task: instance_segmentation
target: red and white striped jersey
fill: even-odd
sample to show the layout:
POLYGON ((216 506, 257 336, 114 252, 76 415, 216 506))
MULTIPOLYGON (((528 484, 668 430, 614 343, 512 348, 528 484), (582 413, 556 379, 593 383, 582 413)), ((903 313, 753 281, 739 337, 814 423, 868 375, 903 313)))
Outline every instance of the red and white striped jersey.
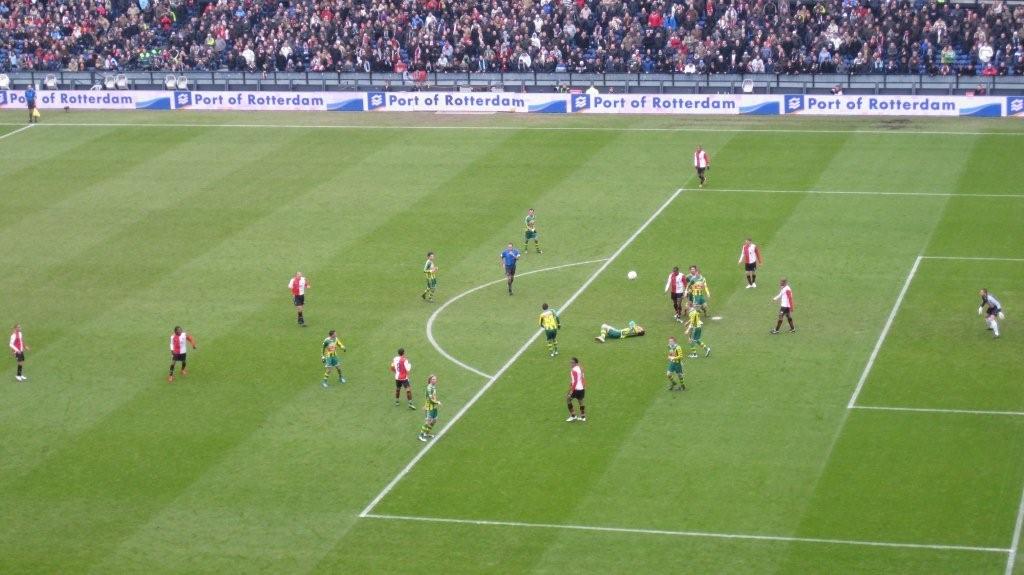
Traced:
POLYGON ((709 164, 709 158, 705 150, 700 150, 695 152, 693 156, 694 162, 694 166, 697 168, 706 168, 709 164))
POLYGON ((665 289, 665 291, 674 294, 681 294, 686 292, 686 276, 681 272, 671 272, 668 277, 665 289))
POLYGON ((780 292, 776 295, 774 299, 780 302, 780 306, 785 308, 794 309, 794 302, 792 288, 788 285, 781 288, 780 292))
POLYGON ((289 282, 288 286, 293 296, 304 295, 305 290, 309 285, 307 280, 303 275, 298 277, 293 277, 289 282))
POLYGON ((749 264, 756 263, 760 263, 761 257, 758 246, 752 242, 746 243, 742 246, 739 261, 741 263, 749 264))
POLYGON ((395 379, 400 381, 408 379, 411 368, 411 364, 405 356, 395 356, 392 361, 391 368, 395 375, 395 379))
POLYGON ((578 364, 572 367, 570 375, 571 376, 570 387, 570 391, 585 390, 585 378, 582 369, 578 364))
POLYGON ((187 342, 191 339, 185 331, 179 334, 172 334, 170 341, 170 351, 175 354, 182 354, 187 352, 187 342))
POLYGON ((18 353, 23 353, 25 350, 24 339, 21 330, 14 330, 11 335, 9 345, 13 352, 18 353))

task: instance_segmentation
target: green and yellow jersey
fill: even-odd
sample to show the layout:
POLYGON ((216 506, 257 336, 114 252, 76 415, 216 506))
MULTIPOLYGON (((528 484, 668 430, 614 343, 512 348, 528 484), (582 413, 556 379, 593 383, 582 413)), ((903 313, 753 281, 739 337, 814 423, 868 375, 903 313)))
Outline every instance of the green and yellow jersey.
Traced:
POLYGON ((427 279, 430 280, 435 279, 437 274, 437 266, 433 260, 427 259, 424 265, 423 271, 427 279))
POLYGON ((704 296, 709 295, 709 292, 706 280, 702 275, 698 274, 690 277, 688 284, 690 292, 693 296, 704 296))
POLYGON ((424 409, 428 411, 435 411, 438 407, 440 403, 437 396, 436 388, 436 384, 427 384, 425 394, 425 400, 424 409))
POLYGON ((702 328, 703 324, 700 316, 700 312, 695 308, 691 308, 688 314, 688 323, 689 327, 695 330, 702 328))
POLYGON ((670 344, 669 347, 668 359, 671 364, 681 364, 683 360, 684 354, 682 347, 677 344, 670 344))
POLYGON ((551 308, 542 312, 539 317, 539 323, 542 328, 546 330, 557 330, 560 326, 560 321, 556 313, 551 308))
POLYGON ((337 357, 337 352, 340 350, 345 351, 345 346, 339 341, 337 337, 329 337, 324 340, 322 348, 322 355, 326 358, 333 357, 337 357))
POLYGON ((525 227, 525 231, 530 232, 536 232, 536 216, 528 214, 524 220, 525 227))

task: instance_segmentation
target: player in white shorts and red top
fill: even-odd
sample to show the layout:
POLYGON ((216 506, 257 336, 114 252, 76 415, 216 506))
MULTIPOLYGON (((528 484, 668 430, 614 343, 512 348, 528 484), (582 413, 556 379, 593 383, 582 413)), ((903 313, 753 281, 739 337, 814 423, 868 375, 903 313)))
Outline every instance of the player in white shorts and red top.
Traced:
POLYGON ((707 178, 706 172, 710 166, 710 159, 708 155, 701 145, 697 145, 696 149, 693 156, 694 166, 698 177, 700 181, 699 187, 703 188, 707 178))
POLYGON ((741 248, 741 252, 738 263, 743 264, 746 276, 747 284, 746 288, 756 288, 756 279, 757 267, 763 264, 763 260, 758 246, 752 242, 752 238, 747 238, 744 242, 741 248))
POLYGON ((409 379, 409 374, 411 370, 411 364, 405 356, 405 352, 404 348, 399 348, 388 369, 394 374, 395 380, 394 405, 398 406, 400 402, 400 393, 403 387, 406 391, 406 396, 409 408, 414 410, 418 408, 413 404, 411 385, 409 379))
POLYGON ((674 318, 678 321, 682 322, 683 307, 682 303, 687 291, 687 283, 686 276, 679 269, 676 265, 672 270, 668 277, 665 289, 665 293, 669 293, 674 309, 674 318))
POLYGON ((297 322, 300 327, 305 327, 303 312, 304 312, 304 297, 306 289, 310 288, 311 286, 307 279, 303 276, 301 272, 296 272, 295 276, 289 281, 288 288, 290 289, 293 299, 293 303, 297 312, 297 322))
POLYGON ((175 364, 181 362, 181 376, 187 376, 187 346, 190 344, 193 350, 198 350, 194 338, 183 330, 180 326, 176 326, 173 331, 170 340, 171 363, 169 368, 168 381, 169 383, 174 381, 174 374, 175 364))
POLYGON ((780 307, 777 324, 771 332, 773 334, 778 334, 782 325, 783 318, 787 319, 791 334, 796 331, 792 317, 792 312, 795 307, 792 290, 786 278, 780 279, 780 291, 773 299, 773 301, 779 301, 780 307))
POLYGON ((570 383, 566 398, 569 416, 566 420, 567 422, 578 421, 586 421, 585 406, 585 376, 577 358, 573 357, 571 360, 570 383), (574 398, 578 404, 579 410, 579 417, 575 414, 573 403, 574 398))
POLYGON ((25 381, 28 379, 23 373, 23 367, 25 359, 25 352, 29 349, 25 343, 20 324, 14 324, 12 332, 9 342, 9 346, 16 360, 17 368, 16 381, 25 381))

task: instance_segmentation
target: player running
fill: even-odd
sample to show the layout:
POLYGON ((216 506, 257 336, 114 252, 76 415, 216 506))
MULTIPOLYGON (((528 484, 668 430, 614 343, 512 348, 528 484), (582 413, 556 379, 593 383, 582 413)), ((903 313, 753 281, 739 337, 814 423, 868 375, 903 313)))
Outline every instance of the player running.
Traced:
POLYGON ((708 309, 707 302, 711 298, 709 287, 705 278, 701 273, 697 266, 691 266, 689 275, 687 277, 687 281, 689 297, 691 304, 707 316, 708 309))
POLYGON ((703 188, 707 180, 707 171, 710 167, 710 159, 708 155, 701 145, 697 145, 696 149, 693 156, 694 166, 698 177, 700 181, 699 187, 703 188))
POLYGON ((685 275, 679 269, 676 265, 669 274, 665 288, 665 293, 669 293, 674 309, 674 319, 678 321, 682 322, 683 307, 682 302, 687 291, 687 280, 685 275))
POLYGON ((536 253, 541 254, 542 252, 539 246, 538 232, 536 228, 536 222, 535 211, 531 207, 528 211, 524 221, 525 225, 524 238, 524 246, 523 255, 527 255, 529 251, 529 243, 532 239, 535 245, 536 253))
POLYGON ((586 422, 585 405, 585 390, 586 386, 585 377, 582 369, 577 358, 573 357, 571 360, 570 383, 569 389, 566 395, 566 399, 569 416, 566 420, 567 422, 580 421, 586 422), (580 415, 575 414, 573 403, 574 398, 578 404, 580 415))
POLYGON ((548 303, 542 303, 542 311, 539 317, 539 326, 545 330, 546 342, 550 357, 554 357, 558 355, 558 350, 557 333, 560 328, 560 320, 555 309, 549 307, 548 303))
POLYGON ((777 323, 774 329, 769 333, 774 334, 779 334, 784 317, 787 321, 790 328, 789 332, 794 333, 796 331, 792 317, 792 312, 795 307, 792 290, 786 278, 780 279, 780 291, 772 300, 780 302, 780 308, 777 323))
POLYGON ((627 328, 621 329, 616 328, 608 324, 602 324, 600 335, 595 337, 595 341, 602 343, 607 339, 622 339, 632 337, 645 335, 645 329, 641 326, 637 325, 635 321, 629 321, 627 328))
POLYGON ((329 376, 333 370, 337 372, 339 384, 345 384, 347 379, 343 376, 338 353, 339 350, 345 353, 346 347, 338 338, 335 330, 330 330, 322 345, 322 360, 325 370, 322 381, 322 386, 327 389, 329 376))
POLYGON ((29 348, 25 343, 20 324, 14 324, 9 342, 9 346, 16 361, 17 369, 15 381, 27 381, 27 376, 25 376, 23 371, 25 359, 25 353, 29 348))
POLYGON ((169 367, 168 382, 170 383, 174 381, 174 376, 175 364, 181 362, 181 376, 187 376, 187 346, 190 344, 193 350, 198 350, 197 346, 193 337, 184 331, 180 326, 176 326, 173 331, 170 341, 171 362, 169 367))
POLYGON ((747 238, 742 245, 738 263, 743 264, 745 272, 747 283, 746 289, 756 288, 756 274, 758 266, 763 264, 763 260, 758 246, 752 242, 752 238, 747 238))
POLYGON ((289 282, 288 286, 291 292, 293 299, 293 303, 297 313, 297 322, 300 327, 306 327, 304 319, 304 301, 305 291, 312 286, 299 270, 289 282))
POLYGON ((1000 334, 998 320, 1005 319, 1000 302, 986 289, 981 289, 979 293, 981 300, 981 304, 978 309, 978 314, 982 316, 984 308, 985 320, 989 330, 993 331, 993 338, 999 338, 1000 334))
POLYGON ((408 406, 411 409, 416 409, 412 399, 412 392, 409 378, 409 374, 411 370, 411 364, 405 356, 405 352, 404 348, 399 348, 389 367, 389 371, 393 372, 395 380, 394 406, 400 405, 400 393, 403 387, 405 389, 408 406))
POLYGON ((695 306, 692 305, 687 308, 687 322, 684 334, 689 336, 689 340, 692 347, 689 355, 690 359, 698 357, 697 352, 698 348, 703 349, 705 357, 709 357, 712 351, 710 347, 703 343, 702 338, 702 329, 703 323, 695 306))
POLYGON ((512 242, 509 242, 505 250, 501 253, 500 258, 503 264, 505 274, 507 279, 508 292, 509 296, 513 295, 512 285, 514 280, 516 269, 516 264, 521 255, 512 242))
POLYGON ((675 337, 669 337, 668 342, 668 360, 666 376, 669 384, 667 390, 672 391, 678 390, 685 391, 686 387, 682 380, 684 375, 683 360, 684 353, 682 347, 678 345, 677 341, 675 337))
POLYGON ((436 265, 434 252, 427 252, 427 258, 423 268, 426 279, 426 289, 420 297, 426 301, 433 303, 436 291, 438 266, 436 265))
POLYGON ((428 377, 426 388, 426 400, 423 408, 425 412, 425 420, 418 435, 418 439, 424 443, 435 436, 431 432, 433 427, 436 423, 438 415, 438 409, 441 405, 441 401, 438 398, 436 389, 437 381, 437 377, 433 374, 428 377))

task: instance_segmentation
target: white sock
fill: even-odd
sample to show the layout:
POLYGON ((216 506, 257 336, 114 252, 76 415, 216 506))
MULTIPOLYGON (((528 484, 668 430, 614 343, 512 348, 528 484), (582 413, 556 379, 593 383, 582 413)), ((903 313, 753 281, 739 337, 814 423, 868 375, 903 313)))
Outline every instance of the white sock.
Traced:
POLYGON ((995 336, 999 336, 999 329, 997 321, 993 319, 989 319, 989 324, 995 336))

